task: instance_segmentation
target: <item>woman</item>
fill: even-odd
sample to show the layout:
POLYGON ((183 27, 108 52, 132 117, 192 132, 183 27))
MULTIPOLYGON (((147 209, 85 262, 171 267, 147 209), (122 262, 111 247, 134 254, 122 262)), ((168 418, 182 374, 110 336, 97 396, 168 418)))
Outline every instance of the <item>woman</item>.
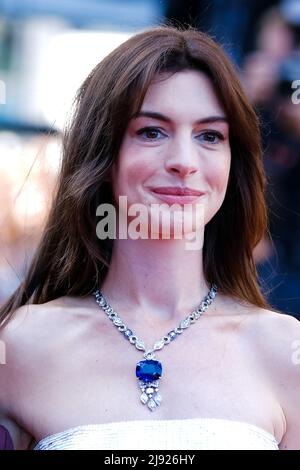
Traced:
POLYGON ((95 68, 79 90, 74 121, 65 136, 63 163, 53 206, 37 252, 26 278, 1 311, 2 325, 1 340, 6 344, 6 364, 1 367, 0 400, 3 421, 11 431, 16 448, 55 449, 172 449, 231 448, 300 449, 300 425, 296 415, 300 405, 299 366, 297 362, 297 341, 300 337, 299 323, 293 318, 269 310, 258 286, 252 252, 266 230, 266 214, 258 121, 243 92, 233 67, 219 46, 206 35, 193 29, 158 26, 135 35, 112 52, 95 68), (112 205, 116 210, 116 223, 109 226, 107 239, 98 216, 112 205), (134 204, 141 206, 140 237, 124 235, 124 229, 136 223, 134 204), (165 237, 166 227, 152 208, 163 203, 162 214, 169 217, 170 237, 165 237), (187 219, 187 230, 181 238, 175 236, 182 221, 187 219), (194 237, 200 244, 187 248, 187 241, 194 237), (122 197, 126 197, 128 214, 124 208, 122 197))

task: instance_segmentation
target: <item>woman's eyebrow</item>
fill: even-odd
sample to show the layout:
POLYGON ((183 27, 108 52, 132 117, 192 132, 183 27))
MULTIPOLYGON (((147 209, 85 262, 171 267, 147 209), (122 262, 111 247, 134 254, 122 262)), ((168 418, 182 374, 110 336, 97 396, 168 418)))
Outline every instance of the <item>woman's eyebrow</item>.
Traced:
MULTIPOLYGON (((151 111, 141 111, 136 113, 130 118, 132 119, 136 119, 139 117, 149 117, 158 120, 164 121, 170 123, 172 122, 171 118, 160 113, 151 111)), ((212 123, 219 122, 223 122, 228 123, 228 119, 224 116, 215 115, 211 116, 210 116, 196 120, 194 124, 212 123)))

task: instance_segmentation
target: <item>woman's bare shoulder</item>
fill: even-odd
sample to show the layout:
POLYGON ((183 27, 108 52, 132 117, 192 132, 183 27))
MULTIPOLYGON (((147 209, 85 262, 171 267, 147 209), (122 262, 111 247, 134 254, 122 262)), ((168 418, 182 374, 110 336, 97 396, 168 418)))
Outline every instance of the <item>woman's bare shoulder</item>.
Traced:
POLYGON ((72 297, 62 297, 46 303, 26 305, 19 307, 7 323, 0 331, 0 342, 2 355, 0 369, 0 423, 9 430, 16 449, 27 449, 30 445, 32 437, 15 422, 16 404, 19 400, 18 392, 27 376, 36 377, 36 371, 42 371, 52 358, 54 360, 63 348, 79 323, 79 317, 87 312, 84 299, 72 297))
POLYGON ((280 445, 280 449, 300 449, 300 421, 299 417, 300 403, 300 322, 293 316, 265 309, 257 309, 253 317, 248 323, 248 334, 251 335, 251 343, 253 347, 253 352, 260 361, 273 388, 273 390, 280 404, 284 415, 286 431, 280 445))
POLYGON ((15 310, 7 323, 0 329, 0 339, 4 356, 3 364, 0 382, 2 382, 1 377, 11 375, 13 371, 18 369, 22 371, 20 366, 23 361, 31 364, 31 355, 37 355, 39 350, 39 345, 48 337, 56 338, 53 334, 57 328, 58 319, 64 322, 64 310, 63 303, 59 298, 58 300, 38 305, 24 305, 15 310))
POLYGON ((89 304, 89 299, 65 296, 50 301, 42 304, 34 304, 24 305, 18 308, 13 314, 9 321, 0 332, 0 338, 6 339, 10 341, 16 340, 19 342, 22 338, 32 343, 34 338, 51 337, 52 341, 54 339, 53 334, 58 331, 63 331, 63 327, 67 324, 75 324, 77 318, 89 310, 85 307, 89 304))
POLYGON ((80 324, 83 316, 87 315, 88 309, 83 308, 84 300, 66 297, 63 297, 43 304, 34 304, 22 306, 16 310, 10 320, 0 331, 0 338, 1 344, 5 353, 5 367, 2 367, 2 373, 0 379, 0 384, 6 379, 1 379, 6 376, 12 377, 16 374, 17 377, 21 377, 23 372, 30 372, 30 368, 35 369, 41 366, 43 361, 48 356, 48 360, 56 354, 60 352, 66 343, 71 340, 80 330, 80 324))
POLYGON ((252 335, 253 339, 255 339, 258 345, 264 347, 273 354, 283 355, 286 353, 288 357, 292 348, 292 344, 296 338, 300 339, 300 322, 294 316, 272 310, 254 307, 247 316, 246 327, 249 335, 252 335))
POLYGON ((281 365, 285 371, 289 367, 293 371, 293 363, 292 359, 295 355, 295 351, 300 347, 300 322, 293 316, 269 309, 254 307, 250 307, 244 316, 244 320, 241 324, 244 335, 253 349, 253 353, 257 352, 259 356, 263 358, 276 369, 277 374, 281 365))

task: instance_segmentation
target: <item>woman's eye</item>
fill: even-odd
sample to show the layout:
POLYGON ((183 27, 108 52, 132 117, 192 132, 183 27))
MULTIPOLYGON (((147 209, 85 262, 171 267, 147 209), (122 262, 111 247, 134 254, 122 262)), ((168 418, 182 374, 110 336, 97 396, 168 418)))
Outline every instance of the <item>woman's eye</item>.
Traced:
MULTIPOLYGON (((160 129, 153 127, 146 127, 137 131, 137 135, 141 136, 145 138, 145 140, 151 141, 155 141, 160 140, 165 135, 160 129)), ((220 142, 220 140, 224 140, 224 138, 222 134, 216 131, 204 131, 206 132, 202 132, 199 136, 201 141, 205 143, 214 144, 216 144, 220 142)))
POLYGON ((220 140, 224 140, 224 138, 222 134, 218 132, 214 131, 207 131, 200 134, 201 140, 205 142, 206 143, 216 144, 219 143, 220 140))
POLYGON ((157 139, 158 134, 163 135, 164 135, 159 129, 152 127, 147 127, 142 129, 141 128, 138 132, 137 130, 137 135, 142 135, 144 134, 146 138, 146 140, 159 140, 161 139, 157 139))

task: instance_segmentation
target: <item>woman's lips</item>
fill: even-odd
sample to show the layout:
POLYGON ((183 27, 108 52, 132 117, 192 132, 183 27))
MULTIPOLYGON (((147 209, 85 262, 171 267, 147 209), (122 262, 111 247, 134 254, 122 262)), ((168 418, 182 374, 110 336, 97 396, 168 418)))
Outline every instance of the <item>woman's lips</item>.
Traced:
POLYGON ((193 189, 189 188, 169 187, 158 187, 156 188, 151 188, 151 191, 160 199, 166 202, 172 203, 182 204, 186 204, 194 202, 198 200, 204 193, 198 190, 193 189))

